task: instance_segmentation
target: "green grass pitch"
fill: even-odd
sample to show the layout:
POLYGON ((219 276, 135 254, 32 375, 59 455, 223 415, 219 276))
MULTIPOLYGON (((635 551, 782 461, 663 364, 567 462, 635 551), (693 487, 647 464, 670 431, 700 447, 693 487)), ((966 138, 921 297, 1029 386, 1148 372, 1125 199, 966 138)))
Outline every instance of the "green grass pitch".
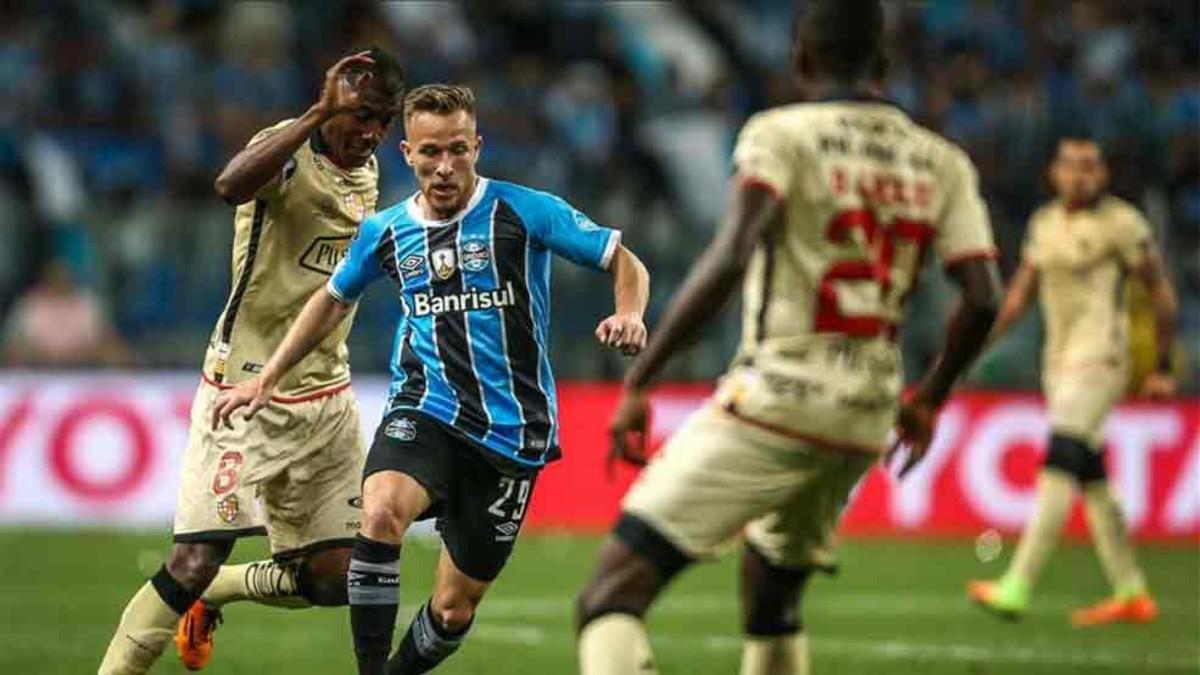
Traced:
MULTIPOLYGON (((1018 625, 998 622, 966 604, 962 590, 967 577, 997 575, 1006 556, 988 565, 977 561, 970 541, 857 540, 841 546, 842 574, 815 581, 809 588, 805 610, 816 675, 868 673, 937 674, 1199 673, 1200 661, 1200 550, 1195 546, 1142 546, 1139 554, 1164 611, 1160 622, 1148 627, 1118 626, 1081 631, 1067 625, 1069 608, 1098 598, 1107 590, 1093 552, 1086 546, 1066 544, 1053 557, 1028 618, 1018 625)), ((0 529, 0 673, 49 675, 93 673, 125 601, 162 558, 166 535, 0 529)), ((574 673, 572 595, 590 573, 599 538, 533 534, 522 537, 512 561, 484 603, 475 630, 463 649, 437 672, 449 674, 530 675, 574 673)), ((343 609, 293 611, 242 604, 228 607, 209 672, 213 675, 279 673, 353 673, 347 614, 343 609)), ((726 555, 721 561, 691 569, 667 593, 649 623, 662 674, 736 674, 739 654, 735 593, 735 556, 726 555)), ((427 597, 437 553, 434 542, 407 543, 403 557, 401 633, 415 605, 427 597)), ((249 560, 266 552, 262 540, 246 540, 234 554, 237 560, 249 560)), ((156 668, 155 673, 183 673, 171 649, 156 668)))

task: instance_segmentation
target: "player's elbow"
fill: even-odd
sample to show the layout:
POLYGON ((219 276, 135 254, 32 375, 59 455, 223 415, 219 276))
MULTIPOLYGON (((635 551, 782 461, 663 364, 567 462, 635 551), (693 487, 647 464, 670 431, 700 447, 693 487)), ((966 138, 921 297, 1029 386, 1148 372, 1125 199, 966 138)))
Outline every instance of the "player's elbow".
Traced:
POLYGON ((247 195, 242 191, 237 189, 236 183, 227 171, 223 171, 214 181, 214 190, 219 197, 226 203, 232 206, 236 206, 248 201, 251 195, 247 195))

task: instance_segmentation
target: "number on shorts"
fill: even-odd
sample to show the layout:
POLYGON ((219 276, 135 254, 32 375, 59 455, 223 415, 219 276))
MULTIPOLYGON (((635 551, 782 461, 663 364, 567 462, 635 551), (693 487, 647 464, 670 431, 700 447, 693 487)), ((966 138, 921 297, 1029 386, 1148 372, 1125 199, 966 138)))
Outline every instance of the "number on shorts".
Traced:
POLYGON ((531 479, 522 479, 518 481, 510 477, 501 477, 499 485, 503 495, 488 507, 488 513, 499 518, 517 521, 521 520, 525 513, 531 490, 531 479), (510 514, 506 513, 504 508, 505 502, 507 502, 516 490, 516 503, 510 514))
POLYGON ((213 480, 212 489, 215 495, 221 495, 233 490, 236 486, 238 481, 238 471, 243 462, 243 456, 237 451, 226 451, 219 459, 217 470, 213 480))

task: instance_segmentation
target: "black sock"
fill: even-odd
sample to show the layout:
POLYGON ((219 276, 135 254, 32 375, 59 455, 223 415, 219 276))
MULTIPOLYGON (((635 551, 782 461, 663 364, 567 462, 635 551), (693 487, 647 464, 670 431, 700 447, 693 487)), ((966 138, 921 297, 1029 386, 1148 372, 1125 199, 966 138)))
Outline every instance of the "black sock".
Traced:
POLYGON ((177 613, 181 615, 186 613, 201 594, 185 587, 170 574, 164 564, 151 579, 151 583, 161 599, 177 613))
POLYGON ((474 621, 453 633, 438 625, 427 602, 419 608, 404 637, 396 653, 388 663, 387 675, 416 675, 430 671, 458 649, 474 621))
POLYGON ((359 675, 384 675, 391 646, 399 599, 399 556, 400 546, 373 540, 358 534, 356 538, 347 579, 352 634, 359 675))

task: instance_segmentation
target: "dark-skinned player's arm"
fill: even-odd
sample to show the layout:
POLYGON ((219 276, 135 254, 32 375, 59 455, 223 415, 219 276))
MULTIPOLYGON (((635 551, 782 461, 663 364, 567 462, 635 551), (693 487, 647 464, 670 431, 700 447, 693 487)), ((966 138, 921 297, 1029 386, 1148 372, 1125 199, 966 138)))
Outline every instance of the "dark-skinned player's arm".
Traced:
POLYGON ((249 145, 234 156, 221 171, 214 183, 215 192, 228 204, 237 205, 250 201, 265 188, 280 180, 282 171, 287 161, 321 124, 337 114, 357 109, 362 105, 360 94, 372 79, 369 71, 364 73, 352 87, 342 76, 348 68, 367 66, 373 63, 365 51, 340 59, 327 71, 319 100, 300 116, 284 127, 249 145))
POLYGON ((1031 303, 1038 286, 1038 273, 1036 268, 1027 261, 1023 261, 1011 281, 993 325, 988 343, 995 342, 1006 333, 1009 328, 1023 315, 1031 303))
POLYGON ((1156 322, 1156 370, 1146 378, 1142 386, 1141 393, 1151 398, 1160 399, 1168 398, 1174 395, 1176 386, 1171 367, 1171 354, 1175 333, 1178 305, 1177 297, 1166 273, 1161 256, 1153 243, 1145 243, 1142 263, 1136 268, 1136 273, 1149 291, 1154 310, 1156 322))
POLYGON ((594 334, 601 344, 618 349, 628 356, 635 356, 645 347, 647 336, 644 320, 644 313, 649 300, 650 278, 645 266, 636 255, 622 245, 618 245, 609 266, 609 271, 613 278, 614 306, 613 314, 601 321, 594 334))
POLYGON ((212 427, 215 431, 222 423, 228 428, 232 428, 231 415, 240 408, 247 407, 242 419, 250 420, 254 414, 268 403, 276 387, 283 376, 306 356, 341 323, 354 307, 354 303, 343 303, 333 296, 327 287, 323 286, 314 292, 264 367, 261 373, 222 392, 214 404, 212 416, 212 427))
MULTIPOLYGON (((947 328, 945 344, 934 365, 901 404, 896 426, 897 438, 885 458, 888 463, 901 448, 908 448, 908 457, 898 474, 902 478, 924 457, 932 440, 937 412, 947 399, 954 384, 980 353, 987 342, 1000 306, 1003 289, 996 261, 989 257, 978 257, 956 263, 947 268, 948 274, 960 289, 960 301, 947 328)), ((1015 302, 1013 311, 1019 315, 1015 302)))
POLYGON ((691 341, 703 326, 717 315, 741 281, 753 252, 765 233, 779 223, 784 203, 769 186, 755 180, 739 180, 736 184, 731 205, 724 224, 692 269, 682 286, 673 296, 663 317, 642 353, 635 359, 626 376, 622 395, 610 427, 612 446, 610 460, 616 458, 638 465, 645 464, 646 442, 649 406, 648 388, 671 356, 691 341))

